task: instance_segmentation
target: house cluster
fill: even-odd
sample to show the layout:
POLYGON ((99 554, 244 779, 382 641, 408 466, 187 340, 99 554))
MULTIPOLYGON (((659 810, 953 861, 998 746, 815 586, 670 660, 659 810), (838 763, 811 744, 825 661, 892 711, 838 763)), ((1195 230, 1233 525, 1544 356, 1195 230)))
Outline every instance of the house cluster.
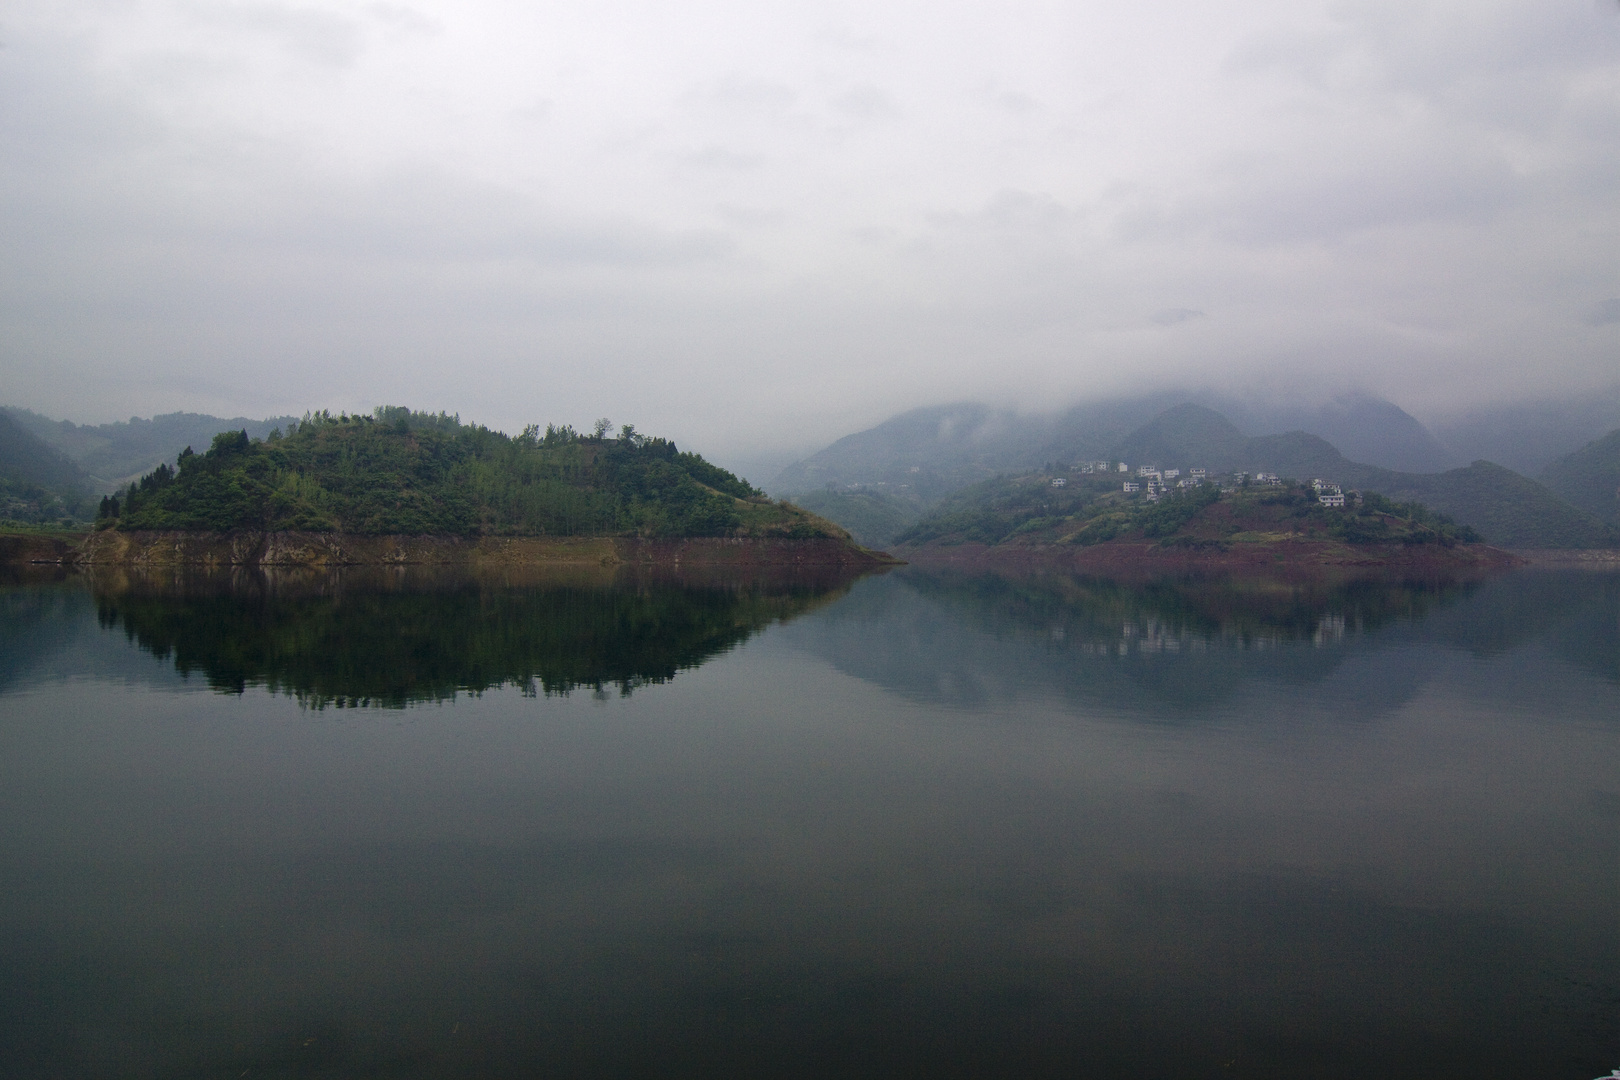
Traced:
POLYGON ((1343 508, 1346 504, 1346 496, 1339 485, 1317 478, 1312 480, 1311 485, 1318 497, 1320 503, 1325 506, 1343 508))
MULTIPOLYGON (((1145 489, 1148 501, 1158 501, 1171 487, 1190 488, 1206 482, 1207 469, 1192 467, 1184 478, 1180 469, 1161 469, 1155 466, 1138 466, 1136 482, 1126 481, 1122 490, 1128 493, 1145 489)), ((1127 467, 1121 464, 1122 471, 1127 467)))
MULTIPOLYGON (((1209 471, 1205 468, 1188 468, 1184 476, 1181 469, 1144 465, 1138 465, 1133 479, 1125 479, 1121 487, 1126 494, 1143 492, 1148 501, 1158 501, 1173 487, 1186 489, 1209 482, 1209 471)), ((1233 492, 1245 486, 1282 487, 1285 480, 1275 473, 1234 471, 1222 484, 1222 491, 1233 492)), ((1347 493, 1336 483, 1314 478, 1311 485, 1321 504, 1330 507, 1344 507, 1347 503, 1347 493)), ((1076 473, 1092 475, 1116 472, 1130 474, 1131 470, 1127 462, 1099 461, 1079 462, 1072 467, 1076 473)), ((1067 478, 1055 477, 1050 480, 1051 487, 1060 488, 1067 486, 1067 478)), ((1350 491, 1348 500, 1357 500, 1357 494, 1350 491)))

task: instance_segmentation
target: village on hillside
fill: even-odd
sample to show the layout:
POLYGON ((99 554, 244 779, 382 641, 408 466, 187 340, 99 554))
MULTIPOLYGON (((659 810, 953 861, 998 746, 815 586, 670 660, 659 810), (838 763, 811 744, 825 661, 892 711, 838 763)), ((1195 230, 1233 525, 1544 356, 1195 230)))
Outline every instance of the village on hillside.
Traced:
MULTIPOLYGON (((1211 477, 1207 469, 1199 467, 1187 468, 1185 477, 1179 468, 1161 468, 1155 465, 1139 465, 1135 472, 1135 479, 1123 480, 1123 492, 1127 494, 1141 494, 1146 501, 1156 502, 1174 488, 1191 488, 1207 483, 1219 483, 1223 492, 1232 493, 1249 486, 1281 487, 1284 483, 1283 477, 1265 472, 1249 473, 1240 471, 1211 477)), ((1339 484, 1316 477, 1309 483, 1323 506, 1346 507, 1347 494, 1339 484)), ((1130 475, 1130 465, 1123 461, 1088 461, 1076 464, 1071 471, 1084 475, 1106 474, 1115 472, 1130 475)), ((1051 479, 1052 487, 1065 487, 1068 477, 1056 476, 1051 479)), ((1360 493, 1352 491, 1347 496, 1353 503, 1360 503, 1360 493)))

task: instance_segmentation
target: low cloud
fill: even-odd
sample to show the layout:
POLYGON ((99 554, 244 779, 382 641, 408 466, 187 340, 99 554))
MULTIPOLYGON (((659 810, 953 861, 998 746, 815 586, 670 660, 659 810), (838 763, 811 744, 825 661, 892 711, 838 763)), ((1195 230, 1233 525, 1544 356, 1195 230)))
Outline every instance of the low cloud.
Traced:
POLYGON ((10 402, 85 421, 196 407, 229 414, 359 406, 384 396, 506 425, 611 415, 719 451, 814 445, 915 403, 965 398, 1047 407, 1067 398, 1196 382, 1323 396, 1354 384, 1419 409, 1570 392, 1612 380, 1620 104, 1612 84, 1620 17, 1606 9, 1523 0, 1207 5, 1015 10, 956 0, 924 17, 897 7, 866 7, 828 30, 823 8, 710 0, 666 10, 618 2, 554 9, 464 2, 76 5, 20 0, 9 7, 0 67, 0 366, 10 402))

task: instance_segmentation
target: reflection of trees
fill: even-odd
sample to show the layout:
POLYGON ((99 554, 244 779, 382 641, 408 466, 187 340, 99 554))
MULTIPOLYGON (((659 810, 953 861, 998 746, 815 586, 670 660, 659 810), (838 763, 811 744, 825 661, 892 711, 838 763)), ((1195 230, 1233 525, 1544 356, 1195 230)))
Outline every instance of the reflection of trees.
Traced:
POLYGON ((1372 630, 1393 620, 1418 618, 1470 591, 1473 585, 1360 578, 1335 582, 1223 577, 1163 579, 1140 584, 1061 573, 993 574, 910 570, 906 582, 924 595, 970 614, 971 619, 998 635, 1028 632, 1061 638, 1081 650, 1125 648, 1147 652, 1219 645, 1250 648, 1294 642, 1330 644, 1349 634, 1372 630))
POLYGON ((578 687, 632 689, 665 681, 732 648, 774 621, 793 617, 843 591, 848 582, 805 578, 724 583, 671 579, 617 580, 600 575, 526 582, 415 571, 410 574, 375 573, 295 576, 240 573, 162 581, 126 577, 97 583, 98 615, 104 628, 122 627, 132 641, 187 673, 200 672, 215 689, 240 693, 250 684, 285 693, 312 707, 367 705, 396 707, 514 684, 530 694, 565 694, 578 687))

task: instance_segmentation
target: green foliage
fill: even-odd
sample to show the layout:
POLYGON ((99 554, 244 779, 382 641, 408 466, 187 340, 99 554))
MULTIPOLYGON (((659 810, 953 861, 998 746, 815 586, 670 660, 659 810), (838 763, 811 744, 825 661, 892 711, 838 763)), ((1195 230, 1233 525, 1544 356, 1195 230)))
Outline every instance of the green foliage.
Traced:
POLYGON ((712 536, 733 534, 745 528, 781 535, 806 525, 802 514, 782 509, 766 515, 750 504, 764 497, 744 481, 664 439, 642 436, 627 425, 619 438, 581 436, 568 427, 529 428, 517 437, 462 423, 458 417, 384 406, 370 416, 309 413, 283 436, 260 442, 242 431, 219 433, 204 454, 182 453, 175 469, 162 466, 125 490, 121 506, 110 499, 103 508, 125 530, 224 530, 246 528, 383 534, 712 536))
POLYGON ((948 499, 938 512, 917 523, 899 538, 901 543, 1066 543, 1089 546, 1120 539, 1158 540, 1161 547, 1212 551, 1229 546, 1227 538, 1240 532, 1262 535, 1302 535, 1350 543, 1451 544, 1480 541, 1480 533, 1416 502, 1397 502, 1370 492, 1358 506, 1353 495, 1345 508, 1325 507, 1312 489, 1291 481, 1279 487, 1244 487, 1229 495, 1212 483, 1168 490, 1158 501, 1120 491, 1114 479, 1083 477, 1055 490, 1045 475, 997 480, 976 486, 948 499))
POLYGON ((1106 511, 1112 504, 1110 497, 1119 487, 1111 478, 1068 478, 1065 487, 1053 488, 1046 474, 1010 478, 1000 477, 971 486, 946 498, 936 510, 897 536, 894 542, 905 545, 974 543, 992 545, 1067 521, 1084 520, 1106 511))

